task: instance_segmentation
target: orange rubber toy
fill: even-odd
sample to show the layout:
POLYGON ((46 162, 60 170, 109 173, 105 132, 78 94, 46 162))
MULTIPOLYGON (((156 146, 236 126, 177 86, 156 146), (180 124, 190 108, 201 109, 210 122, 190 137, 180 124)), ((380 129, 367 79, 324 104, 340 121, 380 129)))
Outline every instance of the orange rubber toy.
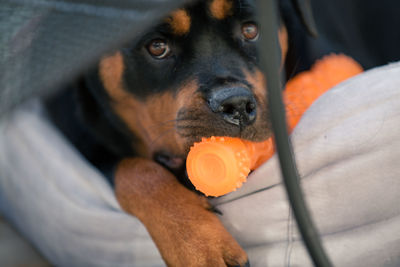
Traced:
MULTIPOLYGON (((202 142, 196 143, 192 146, 187 158, 187 172, 189 178, 196 189, 208 196, 220 196, 236 190, 245 182, 250 171, 255 169, 271 157, 275 153, 272 137, 263 142, 257 143, 230 137, 212 137, 210 138, 203 138, 202 142)), ((310 71, 306 71, 297 75, 286 84, 286 88, 284 92, 284 99, 289 132, 291 132, 297 124, 303 114, 319 96, 337 84, 363 71, 361 66, 356 62, 350 58, 344 55, 329 55, 316 62, 310 71)))

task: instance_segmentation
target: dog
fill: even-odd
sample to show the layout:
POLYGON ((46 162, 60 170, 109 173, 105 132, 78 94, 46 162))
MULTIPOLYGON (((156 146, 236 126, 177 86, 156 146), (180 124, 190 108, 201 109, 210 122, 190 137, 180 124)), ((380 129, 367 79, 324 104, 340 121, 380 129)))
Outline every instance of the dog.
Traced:
MULTIPOLYGON (((168 266, 249 266, 248 257, 245 252, 223 226, 216 215, 216 211, 208 202, 206 197, 194 191, 187 179, 185 171, 185 159, 191 145, 203 137, 218 136, 238 137, 253 141, 262 141, 272 136, 267 100, 266 79, 258 67, 258 56, 257 43, 260 37, 256 15, 255 0, 206 0, 187 5, 172 12, 158 24, 133 41, 106 55, 70 90, 56 101, 49 101, 48 106, 53 115, 56 124, 90 161, 111 178, 119 204, 127 212, 138 218, 146 227, 168 266), (79 113, 70 112, 73 119, 65 119, 64 109, 73 105, 79 107, 79 113), (73 90, 77 96, 70 97, 73 90)), ((288 49, 288 35, 285 25, 281 22, 278 34, 283 62, 288 49)))

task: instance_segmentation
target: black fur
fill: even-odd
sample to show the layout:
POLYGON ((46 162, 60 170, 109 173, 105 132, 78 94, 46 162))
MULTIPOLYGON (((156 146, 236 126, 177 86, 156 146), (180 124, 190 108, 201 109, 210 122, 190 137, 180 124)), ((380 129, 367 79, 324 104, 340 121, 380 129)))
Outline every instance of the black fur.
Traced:
POLYGON ((242 72, 243 68, 252 69, 257 60, 255 44, 244 40, 240 37, 240 23, 256 20, 249 5, 244 5, 244 1, 234 9, 235 14, 222 21, 211 18, 207 13, 206 0, 199 3, 187 9, 192 21, 190 32, 182 36, 174 36, 166 23, 156 26, 138 40, 123 48, 124 62, 127 68, 125 74, 126 88, 137 97, 144 98, 155 93, 167 90, 176 90, 187 78, 197 78, 202 85, 201 90, 207 91, 210 87, 210 83, 217 83, 222 81, 215 78, 220 77, 243 81, 244 77, 242 72), (153 58, 146 50, 146 45, 152 40, 157 38, 167 38, 171 47, 172 53, 168 58, 161 60, 153 58))
MULTIPOLYGON (((257 24, 255 15, 254 1, 235 1, 233 15, 221 20, 210 17, 206 0, 186 8, 191 18, 191 27, 188 33, 179 37, 172 33, 169 25, 163 22, 148 31, 139 38, 124 46, 120 51, 123 56, 125 69, 124 74, 124 86, 135 98, 143 100, 152 95, 169 90, 177 94, 181 84, 188 79, 196 79, 200 85, 198 89, 206 100, 211 91, 229 84, 242 84, 245 88, 252 89, 245 77, 244 70, 250 73, 254 72, 258 61, 258 56, 256 42, 245 40, 241 34, 241 25, 246 22, 253 22, 257 24), (167 40, 171 48, 172 53, 166 58, 161 60, 153 57, 149 54, 146 48, 149 42, 156 38, 162 38, 167 40)), ((98 74, 99 69, 95 68, 86 74, 74 87, 75 97, 71 91, 60 95, 50 100, 49 109, 56 123, 72 142, 93 164, 112 176, 112 165, 124 157, 135 156, 135 152, 131 148, 130 144, 137 138, 111 109, 110 100, 103 87, 98 74), (69 112, 65 113, 66 105, 56 104, 68 101, 69 112)), ((194 134, 195 130, 190 129, 189 135, 203 136, 218 135, 240 136, 241 129, 229 124, 218 118, 213 118, 189 109, 180 111, 181 116, 190 117, 194 120, 200 120, 209 121, 209 127, 203 127, 194 134)), ((177 176, 184 176, 184 167, 174 171, 177 176)), ((265 111, 258 114, 267 122, 269 114, 265 111)), ((254 133, 246 133, 245 137, 249 139, 257 139, 254 133)), ((187 131, 177 128, 177 132, 182 131, 183 136, 187 131)))

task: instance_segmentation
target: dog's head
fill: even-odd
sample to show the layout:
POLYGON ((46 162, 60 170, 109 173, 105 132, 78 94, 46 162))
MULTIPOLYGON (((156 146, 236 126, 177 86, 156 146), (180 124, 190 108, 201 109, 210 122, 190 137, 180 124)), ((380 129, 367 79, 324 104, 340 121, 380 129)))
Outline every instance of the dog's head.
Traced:
MULTIPOLYGON (((131 144, 139 155, 148 158, 162 158, 165 164, 171 168, 179 167, 193 142, 198 141, 203 137, 216 136, 232 136, 254 141, 262 141, 269 137, 271 133, 266 96, 267 92, 265 78, 257 67, 258 57, 257 44, 259 34, 254 1, 246 0, 208 0, 174 11, 158 25, 144 34, 139 41, 103 58, 99 65, 99 75, 106 94, 109 99, 111 108, 136 138, 131 144)), ((279 34, 283 56, 286 52, 286 30, 282 25, 279 34)))

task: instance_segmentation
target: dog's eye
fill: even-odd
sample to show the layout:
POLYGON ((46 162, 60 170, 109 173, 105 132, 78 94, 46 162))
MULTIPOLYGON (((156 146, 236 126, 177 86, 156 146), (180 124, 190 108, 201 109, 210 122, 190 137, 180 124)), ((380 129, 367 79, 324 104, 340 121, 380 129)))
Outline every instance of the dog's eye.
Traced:
POLYGON ((162 59, 168 56, 170 51, 170 49, 167 41, 163 39, 153 39, 147 46, 147 51, 154 57, 158 59, 162 59))
POLYGON ((249 22, 243 24, 241 29, 243 37, 247 40, 250 41, 254 41, 258 39, 259 34, 257 25, 253 23, 249 22))

